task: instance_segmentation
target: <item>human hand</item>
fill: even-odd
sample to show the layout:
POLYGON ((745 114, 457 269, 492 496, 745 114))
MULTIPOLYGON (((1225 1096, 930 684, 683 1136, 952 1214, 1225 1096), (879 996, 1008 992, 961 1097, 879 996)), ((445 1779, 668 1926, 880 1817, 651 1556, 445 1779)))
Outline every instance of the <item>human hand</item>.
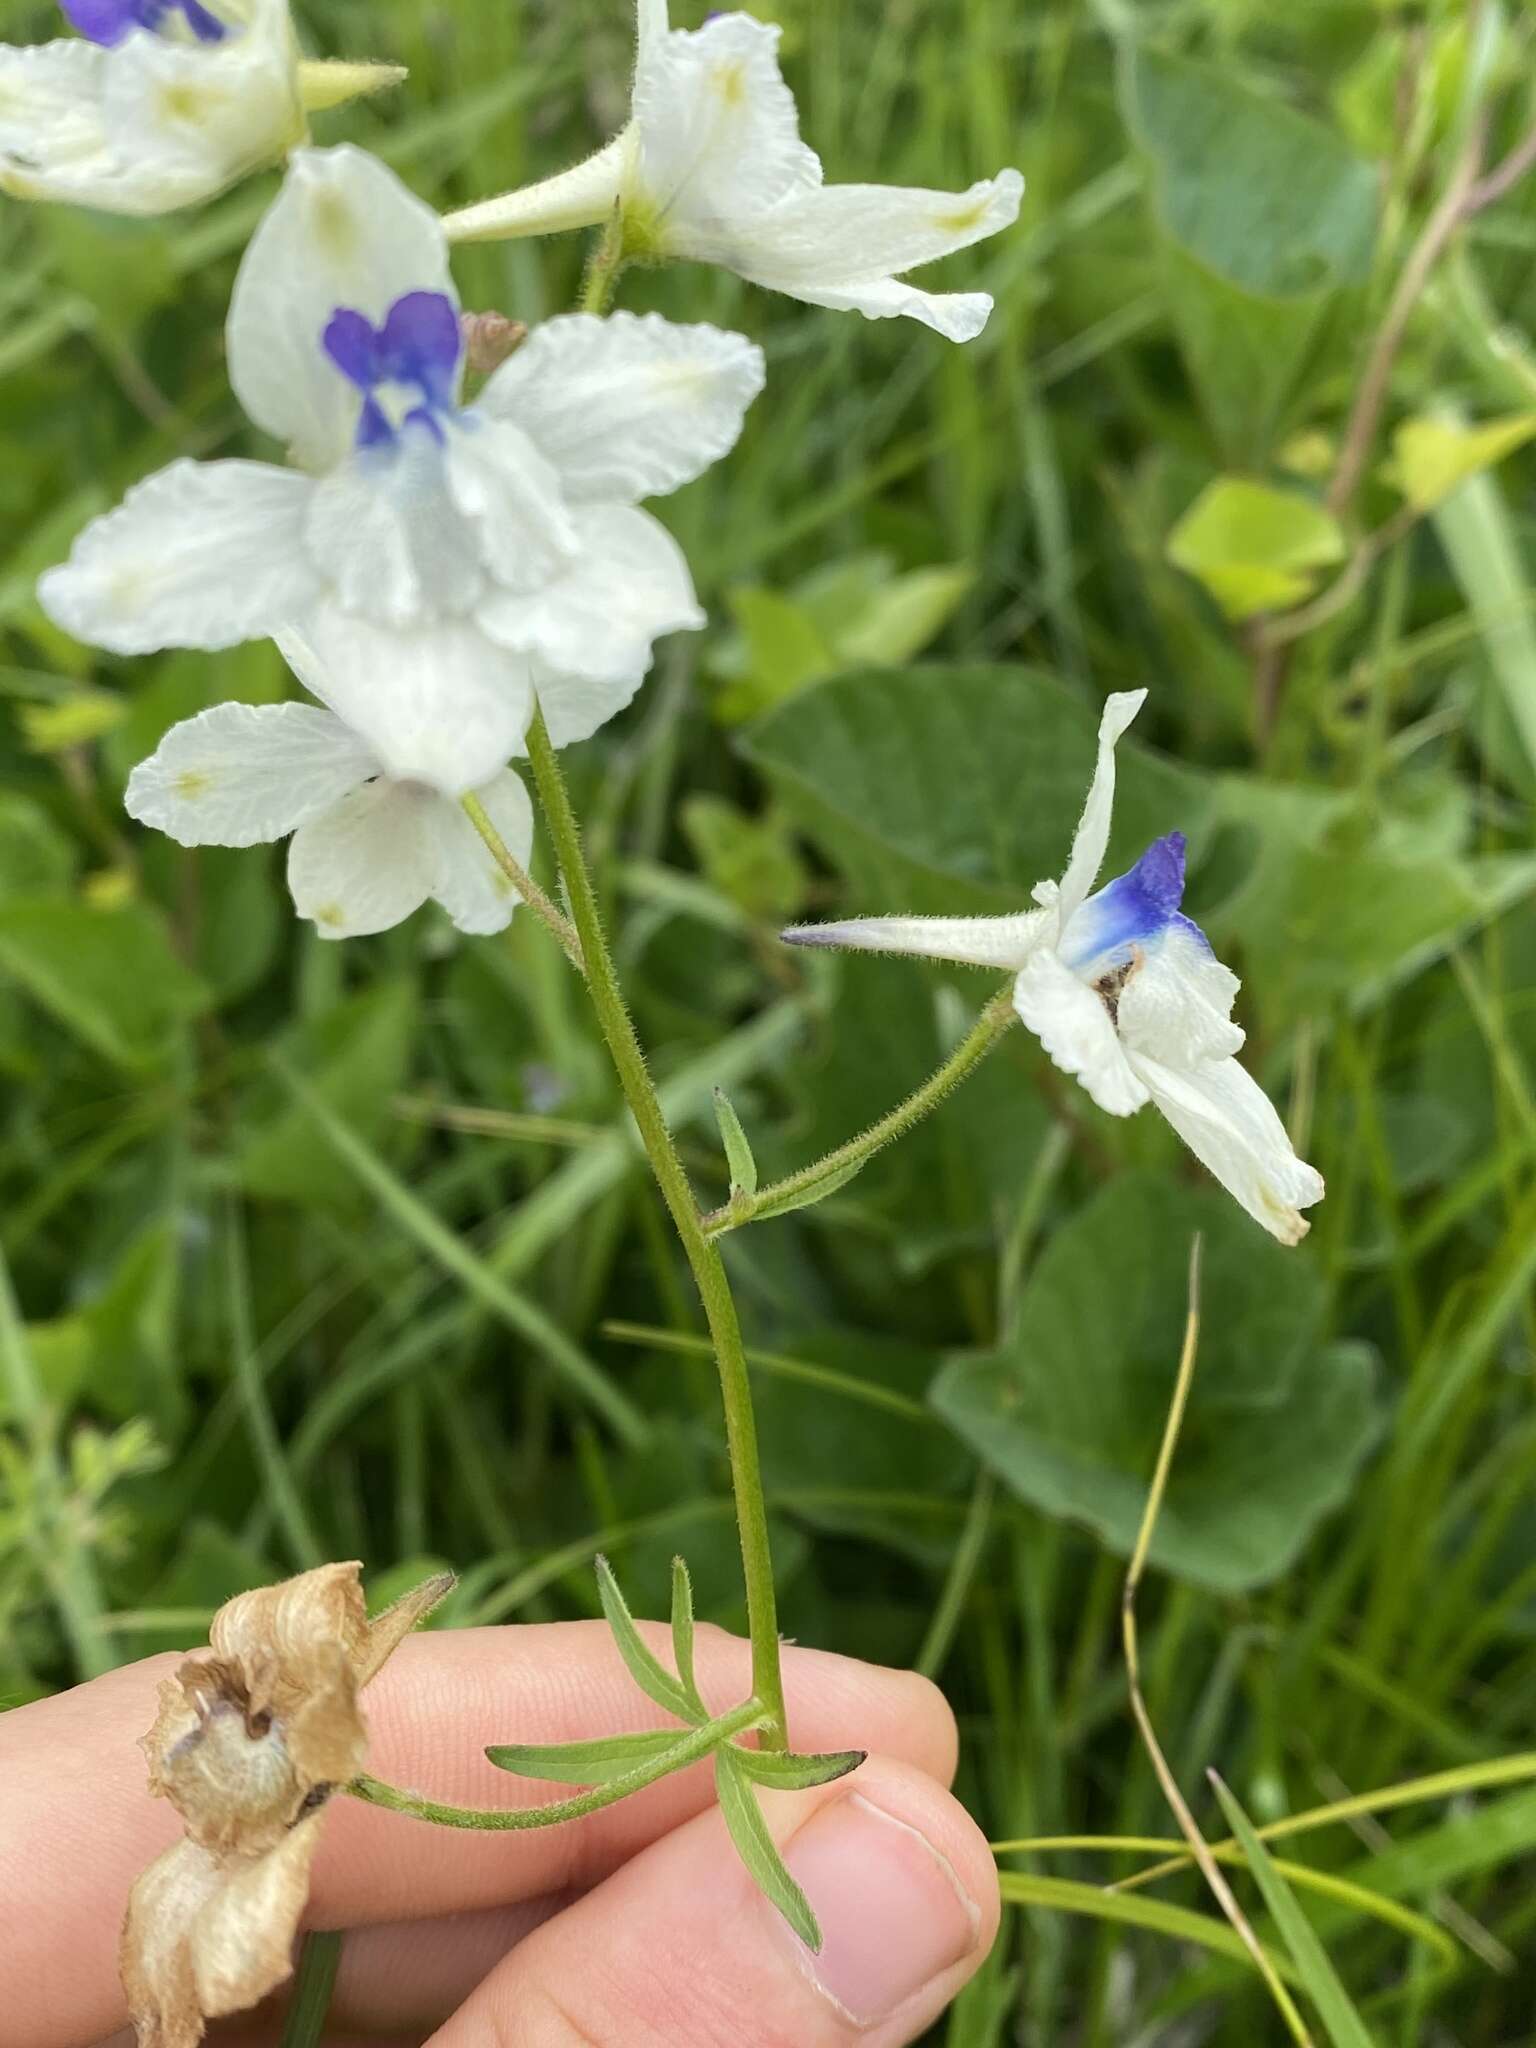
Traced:
MULTIPOLYGON (((858 1772, 811 1792, 761 1797, 774 1837, 822 1923, 824 1950, 813 1959, 757 1891, 730 1843, 701 1766, 576 1824, 523 1834, 456 1833, 337 1797, 328 1813, 306 1925, 347 1930, 326 2048, 511 2048, 845 2048, 898 2048, 916 2038, 980 1964, 995 1934, 999 1906, 993 1863, 980 1832, 946 1789, 955 1766, 955 1726, 941 1695, 924 1680, 826 1653, 787 1648, 783 1666, 794 1740, 799 1749, 868 1748, 858 1772)), ((129 1888, 145 1865, 180 1834, 176 1813, 148 1796, 136 1740, 154 1721, 157 1685, 181 1660, 167 1655, 0 1717, 0 1965, 7 2048, 130 2048, 115 1948, 129 1888)), ((558 1785, 515 1787, 479 1753, 487 1741, 565 1741, 640 1725, 646 1713, 600 1622, 430 1633, 406 1640, 365 1695, 372 1774, 454 1804, 513 1805, 566 1796, 558 1785)), ((700 1629, 696 1663, 706 1700, 737 1700, 751 1688, 747 1645, 717 1630, 700 1629)), ((274 2048, 281 2031, 281 1999, 209 2029, 219 2048, 274 2048)))

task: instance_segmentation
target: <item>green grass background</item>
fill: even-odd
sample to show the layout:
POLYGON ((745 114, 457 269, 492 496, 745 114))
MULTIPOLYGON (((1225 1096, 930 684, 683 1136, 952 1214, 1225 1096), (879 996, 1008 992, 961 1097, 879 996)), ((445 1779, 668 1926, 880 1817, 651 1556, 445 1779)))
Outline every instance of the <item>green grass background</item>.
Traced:
MULTIPOLYGON (((951 1105, 823 1205, 729 1241, 759 1392, 785 1627, 798 1639, 931 1671, 963 1721, 964 1793, 994 1837, 1166 1836, 1175 1831, 1128 1716, 1118 1595, 1174 1375, 1191 1233, 1207 1232, 1206 1328, 1194 1398, 1142 1598, 1142 1672, 1171 1763, 1210 1833, 1225 1825, 1202 1776, 1214 1764, 1257 1824, 1430 1773, 1459 1775, 1380 1814, 1307 1832, 1284 1853, 1346 1885, 1297 1888, 1371 2040, 1487 2048, 1530 2038, 1536 1691, 1536 1307, 1536 869, 1529 838, 1536 700, 1531 455, 1518 453, 1394 537, 1356 593, 1294 644, 1272 733, 1257 733, 1255 640, 1166 558, 1170 532, 1213 478, 1239 473, 1317 497, 1396 276, 1474 121, 1496 155, 1524 132, 1532 48, 1518 9, 1245 0, 784 0, 785 65, 830 176, 955 185, 1016 162, 1030 181, 1020 226, 923 279, 998 296, 977 344, 797 307, 701 269, 630 275, 622 302, 742 327, 767 347, 771 379, 736 453, 664 509, 693 561, 711 628, 666 646, 634 710, 568 758, 634 1007, 705 1201, 727 1192, 709 1089, 728 1088, 767 1176, 846 1138, 924 1077, 990 991, 980 974, 786 955, 782 921, 848 910, 1009 908, 1063 863, 1107 689, 1153 692, 1124 756, 1116 857, 1177 826, 1191 837, 1191 903, 1242 975, 1250 1058, 1330 1184, 1306 1245, 1283 1254, 1212 1190, 1152 1114, 1112 1123, 1015 1034, 951 1105)), ((276 853, 185 852, 124 818, 122 781, 172 721, 220 699, 286 693, 272 650, 103 661, 46 624, 31 587, 85 519, 175 454, 264 453, 227 390, 220 335, 235 260, 272 187, 258 180, 199 214, 147 226, 5 204, 0 233, 0 1235, 20 1311, 0 1324, 0 1700, 14 1704, 109 1662, 196 1640, 222 1598, 324 1558, 360 1555, 383 1592, 445 1559, 464 1575, 450 1623, 592 1614, 591 1553, 607 1549, 638 1611, 662 1612, 671 1553, 689 1555, 704 1614, 741 1624, 717 1400, 683 1266, 626 1132, 600 1043, 562 957, 529 918, 500 941, 462 941, 432 912, 377 940, 327 946, 293 919, 276 853)), ((316 124, 374 148, 444 207, 559 167, 623 119, 630 40, 621 0, 299 0, 311 49, 409 64, 400 92, 316 124)), ((1006 1857, 1015 1902, 994 1960, 935 2036, 958 2047, 1285 2039, 1281 2021, 1190 1875, 1105 1900, 1134 1854, 1069 1848, 1006 1857)), ((1410 323, 1350 533, 1378 531, 1402 502, 1383 469, 1402 418, 1481 419, 1529 411, 1536 189, 1518 186, 1456 236, 1410 323)), ((535 321, 571 303, 584 252, 572 240, 465 250, 455 263, 465 303, 535 321)), ((1319 2040, 1348 2035, 1301 1949, 1319 2040)), ((1294 1936, 1243 1876, 1238 1888, 1280 1953, 1294 1936)), ((50 8, 11 4, 6 34, 51 34, 50 8)))

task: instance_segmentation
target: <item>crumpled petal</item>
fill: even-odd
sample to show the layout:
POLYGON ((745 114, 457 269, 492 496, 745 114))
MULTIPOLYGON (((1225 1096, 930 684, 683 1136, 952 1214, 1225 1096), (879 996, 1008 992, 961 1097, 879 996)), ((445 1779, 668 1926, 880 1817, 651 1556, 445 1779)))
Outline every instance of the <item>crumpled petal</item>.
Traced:
POLYGON ((1117 1026, 1128 1053, 1139 1053, 1182 1067, 1233 1056, 1245 1042, 1245 1032, 1231 1021, 1231 1010, 1241 982, 1214 955, 1199 929, 1181 915, 1144 948, 1137 948, 1137 958, 1117 996, 1117 1026))
POLYGON ((785 942, 799 946, 900 954, 1003 969, 1019 969, 1049 936, 1052 922, 1047 913, 1038 910, 1009 916, 959 918, 887 916, 792 927, 779 934, 785 942))
POLYGON ((77 538, 67 563, 46 572, 38 582, 38 598, 51 619, 81 640, 125 655, 174 646, 215 650, 273 634, 319 595, 319 584, 302 539, 312 488, 309 479, 266 464, 235 459, 204 463, 181 459, 131 489, 118 508, 91 522, 77 538))
POLYGON ((0 45, 0 190, 26 200, 78 195, 78 181, 101 181, 111 171, 102 117, 102 73, 109 56, 108 50, 79 38, 65 38, 34 46, 0 45))
MULTIPOLYGON (((537 656, 546 671, 609 685, 606 717, 630 700, 651 663, 653 640, 673 631, 701 628, 706 620, 697 603, 685 557, 667 530, 646 512, 627 507, 604 505, 578 508, 574 516, 582 553, 570 573, 531 597, 495 597, 480 606, 481 626, 505 647, 537 656)), ((553 703, 540 693, 554 735, 553 703)), ((570 732, 568 738, 586 737, 586 732, 570 732)))
POLYGON ((723 223, 764 210, 793 192, 809 190, 821 182, 821 160, 800 138, 795 100, 780 73, 777 54, 780 29, 740 13, 718 15, 698 29, 646 36, 637 63, 633 107, 636 144, 625 204, 627 231, 643 234, 660 252, 684 256, 697 253, 696 235, 715 236, 723 223))
POLYGON ((533 712, 531 665, 525 655, 503 649, 472 624, 454 621, 400 633, 376 627, 333 606, 321 606, 277 637, 280 650, 302 683, 360 736, 391 779, 421 782, 454 799, 490 781, 521 746, 533 712))
POLYGON ((668 493, 692 479, 729 451, 739 437, 746 409, 764 385, 763 352, 742 336, 707 325, 679 326, 654 313, 641 316, 620 312, 603 319, 577 314, 544 322, 485 386, 475 410, 515 422, 556 469, 567 497, 573 502, 635 499, 668 493))
POLYGON ((281 193, 256 230, 241 262, 231 303, 227 339, 230 380, 248 415, 289 446, 297 464, 323 471, 342 459, 352 445, 362 399, 323 352, 320 339, 334 311, 353 308, 379 326, 396 300, 415 291, 443 293, 457 306, 442 225, 435 213, 378 160, 350 144, 330 149, 295 151, 281 193))
POLYGON ((372 756, 350 729, 328 711, 293 703, 257 706, 234 702, 217 705, 172 727, 154 754, 133 768, 124 801, 130 815, 185 845, 247 846, 277 840, 335 803, 346 792, 378 771, 372 756))
POLYGON ((294 1826, 278 1847, 228 1875, 192 1922, 189 1939, 193 1976, 202 2010, 211 2018, 249 2009, 290 1976, 299 1924, 308 1895, 311 1868, 321 1836, 321 1813, 315 1812, 294 1826))
MULTIPOLYGON (((521 899, 460 806, 440 797, 431 808, 428 820, 434 851, 433 897, 445 908, 458 930, 474 934, 488 934, 504 929, 521 899)), ((508 770, 475 793, 509 852, 526 870, 531 857, 534 825, 531 802, 520 777, 508 770)))
POLYGON ((215 1857, 185 1837, 144 1869, 131 1890, 118 1958, 130 2015, 137 2026, 140 2048, 196 2048, 202 2037, 204 2010, 198 1992, 191 1951, 191 1928, 226 1880, 215 1857))
POLYGON ((1155 1104, 1191 1150, 1250 1215, 1281 1242, 1294 1246, 1310 1227, 1299 1211, 1323 1199, 1325 1183, 1315 1169, 1297 1157, 1281 1120, 1261 1087, 1234 1058, 1221 1059, 1182 1070, 1134 1051, 1130 1061, 1155 1104))
POLYGON ((1087 897, 1103 863, 1109 840, 1115 789, 1115 746, 1146 700, 1146 689, 1112 694, 1106 701, 1099 726, 1097 766, 1076 831, 1068 866, 1061 879, 1055 900, 1062 932, 1087 897))
POLYGON ((1015 1009, 1057 1066, 1076 1077, 1094 1101, 1111 1115, 1126 1116, 1143 1106, 1149 1093, 1130 1066, 1109 1013, 1099 995, 1070 971, 1053 950, 1043 946, 1033 954, 1017 978, 1014 994, 1015 1009))
POLYGON ((442 800, 426 788, 378 780, 353 792, 323 816, 298 829, 290 843, 288 882, 299 914, 313 920, 322 938, 338 939, 386 931, 413 913, 431 894, 436 871, 434 849, 428 827, 429 811, 442 800))

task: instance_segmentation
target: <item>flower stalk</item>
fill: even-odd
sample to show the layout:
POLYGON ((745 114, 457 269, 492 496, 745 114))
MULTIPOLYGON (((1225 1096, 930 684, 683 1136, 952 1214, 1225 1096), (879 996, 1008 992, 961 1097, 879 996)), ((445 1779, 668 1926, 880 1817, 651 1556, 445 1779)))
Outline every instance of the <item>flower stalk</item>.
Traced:
POLYGON ((844 1184, 879 1150, 901 1136, 935 1108, 984 1060, 1016 1019, 1011 983, 991 1000, 950 1055, 921 1086, 866 1131, 803 1168, 752 1193, 738 1187, 728 1203, 702 1217, 701 1228, 710 1240, 755 1220, 762 1220, 803 1207, 844 1184))
POLYGON ((710 1240, 664 1116, 620 988, 562 770, 541 709, 527 732, 528 755, 586 964, 588 988, 628 1106, 692 1272, 713 1343, 724 1408, 729 1460, 745 1579, 754 1692, 764 1711, 763 1746, 775 1750, 788 1746, 771 1551, 748 1368, 735 1304, 720 1254, 710 1240))
POLYGON ((573 926, 508 848, 479 799, 472 794, 461 798, 461 806, 498 866, 524 902, 554 936, 578 972, 585 974, 585 964, 579 938, 573 926))

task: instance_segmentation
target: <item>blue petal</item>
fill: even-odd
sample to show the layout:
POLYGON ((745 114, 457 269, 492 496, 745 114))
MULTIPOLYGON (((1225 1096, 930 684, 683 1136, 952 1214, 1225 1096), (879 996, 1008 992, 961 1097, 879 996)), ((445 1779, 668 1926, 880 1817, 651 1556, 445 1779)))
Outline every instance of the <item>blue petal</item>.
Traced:
POLYGON ((459 317, 451 300, 442 293, 419 291, 404 295, 391 306, 378 336, 384 374, 396 382, 415 385, 429 404, 445 408, 452 405, 453 386, 463 346, 459 317))
POLYGON ((343 308, 333 314, 322 335, 322 349, 348 381, 364 392, 370 392, 383 378, 378 335, 365 315, 356 310, 343 308))
POLYGON ((113 48, 137 28, 154 27, 164 7, 156 5, 146 9, 142 0, 60 0, 62 12, 79 33, 98 44, 113 48))
POLYGON ((1185 876, 1185 836, 1175 831, 1154 842, 1132 868, 1086 899, 1063 935, 1062 956, 1077 973, 1105 957, 1120 953, 1133 944, 1148 944, 1176 922, 1187 927, 1205 942, 1197 927, 1180 914, 1185 876))

